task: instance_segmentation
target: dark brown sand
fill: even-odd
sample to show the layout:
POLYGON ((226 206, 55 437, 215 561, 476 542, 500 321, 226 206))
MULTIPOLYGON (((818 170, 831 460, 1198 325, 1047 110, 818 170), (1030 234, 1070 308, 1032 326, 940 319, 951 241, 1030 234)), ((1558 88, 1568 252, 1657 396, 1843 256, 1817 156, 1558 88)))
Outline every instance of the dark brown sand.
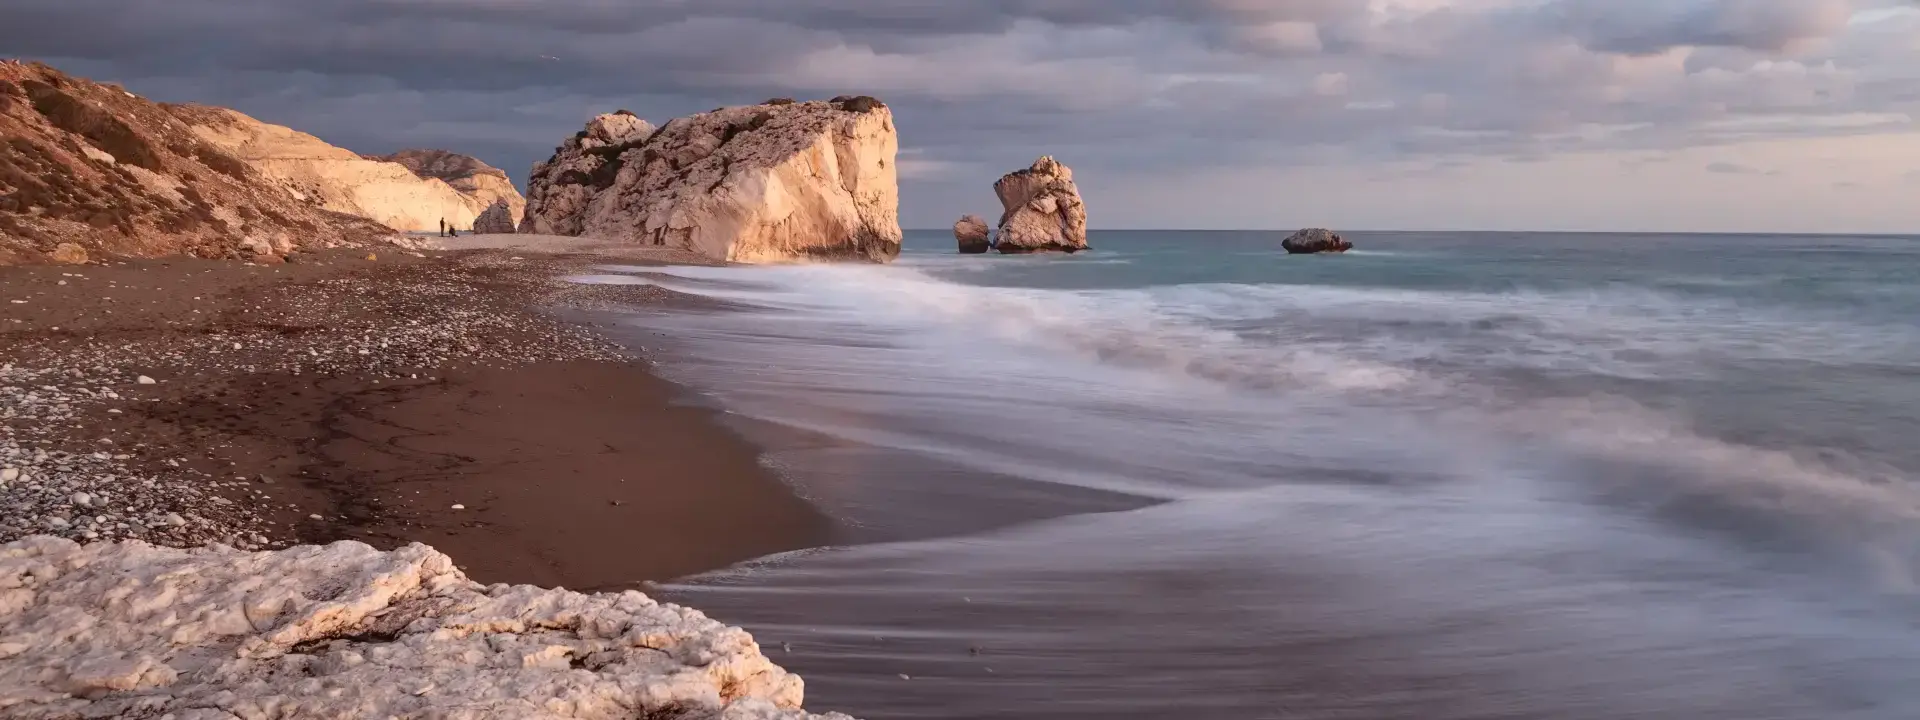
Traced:
POLYGON ((476 580, 608 590, 708 570, 767 554, 816 545, 826 541, 829 521, 758 465, 755 450, 699 409, 674 404, 676 389, 606 342, 537 308, 565 307, 567 291, 550 278, 592 258, 521 258, 504 251, 413 254, 387 249, 306 256, 294 264, 267 266, 187 260, 129 262, 123 265, 0 268, 0 295, 25 303, 0 302, 0 362, 25 367, 77 364, 158 378, 158 384, 119 387, 124 402, 82 405, 69 425, 39 428, 39 446, 84 453, 111 439, 130 478, 160 476, 158 490, 129 482, 114 497, 211 518, 205 531, 131 535, 173 545, 218 538, 263 547, 354 538, 382 547, 422 541, 447 552, 476 580), (165 488, 196 482, 220 507, 175 507, 165 488))

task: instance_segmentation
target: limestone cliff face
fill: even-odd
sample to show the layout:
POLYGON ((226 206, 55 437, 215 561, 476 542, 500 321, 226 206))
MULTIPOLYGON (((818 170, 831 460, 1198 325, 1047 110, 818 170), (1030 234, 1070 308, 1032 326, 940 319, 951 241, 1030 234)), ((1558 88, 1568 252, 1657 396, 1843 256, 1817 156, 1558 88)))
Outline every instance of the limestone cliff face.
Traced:
POLYGON ((843 97, 827 102, 771 101, 762 105, 725 108, 674 120, 656 129, 626 112, 600 116, 557 149, 553 157, 535 167, 528 185, 528 208, 521 231, 584 236, 688 249, 718 260, 753 263, 829 260, 889 261, 898 254, 901 240, 895 160, 899 144, 889 108, 870 97, 843 97))
POLYGON ((174 115, 204 141, 222 149, 278 183, 298 198, 314 201, 326 209, 367 218, 399 231, 434 231, 442 219, 463 229, 487 206, 436 178, 423 178, 399 163, 368 159, 348 150, 333 146, 309 134, 261 121, 227 108, 187 105, 170 107, 174 115))
POLYGON ((1070 168, 1048 156, 1043 156, 1028 168, 1008 174, 995 183, 995 191, 1005 209, 1000 222, 999 240, 995 247, 1003 253, 1074 252, 1087 249, 1087 213, 1070 168))
POLYGON ((40 535, 0 546, 0 716, 10 718, 387 718, 726 718, 742 720, 851 720, 842 714, 814 715, 801 710, 803 682, 768 660, 748 633, 633 591, 589 595, 527 586, 480 585, 467 579, 447 556, 416 543, 386 553, 356 542, 248 553, 221 546, 192 550, 160 548, 136 541, 86 544, 40 535))
POLYGON ((470 156, 437 149, 408 149, 386 156, 363 156, 371 160, 401 164, 420 178, 441 180, 473 201, 483 212, 497 202, 506 203, 511 222, 517 225, 523 217, 526 201, 505 172, 470 156))
POLYGON ((387 242, 395 237, 388 228, 296 198, 279 184, 219 147, 206 141, 167 106, 146 100, 119 87, 70 76, 42 64, 0 61, 0 264, 50 261, 71 262, 115 256, 150 257, 182 254, 210 258, 250 258, 260 254, 282 254, 297 247, 315 248, 387 242))

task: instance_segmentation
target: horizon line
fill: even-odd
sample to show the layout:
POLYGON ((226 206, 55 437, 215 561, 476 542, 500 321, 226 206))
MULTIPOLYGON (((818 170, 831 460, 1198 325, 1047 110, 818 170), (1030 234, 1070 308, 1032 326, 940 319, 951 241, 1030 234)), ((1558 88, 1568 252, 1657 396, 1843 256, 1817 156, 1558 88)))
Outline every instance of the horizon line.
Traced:
MULTIPOLYGON (((1794 232, 1663 230, 1496 230, 1474 229, 1348 229, 1335 231, 1341 233, 1455 234, 1462 233, 1497 234, 1621 235, 1658 235, 1852 237, 1920 238, 1920 227, 1910 233, 1886 232, 1794 232)), ((1290 233, 1298 229, 1246 228, 1231 229, 1211 228, 1089 228, 1088 232, 1175 232, 1198 233, 1290 233)), ((950 227, 903 228, 904 232, 952 232, 950 227)))

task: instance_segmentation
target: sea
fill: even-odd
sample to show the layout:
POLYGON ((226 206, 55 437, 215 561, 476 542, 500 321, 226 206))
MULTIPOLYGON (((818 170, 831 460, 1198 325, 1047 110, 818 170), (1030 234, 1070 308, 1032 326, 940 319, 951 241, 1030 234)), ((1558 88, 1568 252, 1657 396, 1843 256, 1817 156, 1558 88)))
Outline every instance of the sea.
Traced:
POLYGON ((765 463, 839 523, 837 542, 654 588, 656 594, 749 629, 774 661, 805 676, 809 708, 876 718, 1722 719, 1912 720, 1920 716, 1920 238, 1901 237, 1508 233, 1347 233, 1358 249, 1339 256, 1287 256, 1275 232, 1094 231, 1091 251, 1074 255, 960 256, 945 231, 912 233, 892 266, 604 267, 578 282, 653 283, 714 301, 686 307, 634 308, 620 324, 668 376, 765 449, 765 463))

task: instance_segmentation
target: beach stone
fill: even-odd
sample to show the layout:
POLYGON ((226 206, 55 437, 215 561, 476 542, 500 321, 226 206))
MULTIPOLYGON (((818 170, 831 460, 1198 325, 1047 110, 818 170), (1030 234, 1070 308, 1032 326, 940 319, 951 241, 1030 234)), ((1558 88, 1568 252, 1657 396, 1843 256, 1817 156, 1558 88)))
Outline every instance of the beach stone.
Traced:
POLYGON ((528 208, 518 230, 523 233, 577 236, 690 250, 715 260, 750 263, 832 260, 886 262, 898 255, 902 234, 898 222, 897 136, 889 107, 870 98, 847 98, 839 101, 729 107, 676 119, 655 130, 637 118, 617 113, 597 117, 535 168, 527 188, 528 208))
POLYGON ((475 219, 472 228, 472 232, 478 234, 493 234, 514 233, 516 229, 509 204, 502 200, 490 206, 475 219))
POLYGON ((990 229, 985 220, 976 215, 969 214, 964 216, 954 224, 954 233, 957 239, 959 252, 963 254, 984 254, 990 249, 990 229))
POLYGON ((89 254, 85 248, 75 243, 59 243, 48 255, 50 260, 57 263, 81 265, 89 262, 89 254))
POLYGON ((1004 209, 995 246, 1001 253, 1074 252, 1087 249, 1087 213, 1070 168, 1049 156, 1043 156, 1027 168, 1005 175, 995 183, 994 189, 1004 209))
POLYGON ((22 472, 19 468, 7 467, 5 468, 0 468, 0 483, 10 483, 20 479, 22 472))
POLYGON ((636 591, 594 594, 470 581, 446 555, 416 543, 385 553, 355 541, 253 553, 218 545, 185 551, 132 541, 86 544, 38 535, 0 546, 0 583, 7 612, 0 614, 0 685, 8 688, 0 714, 27 720, 82 717, 371 717, 550 718, 719 717, 762 720, 848 720, 845 715, 805 713, 803 682, 766 658, 748 633, 682 607, 659 603, 636 591))
POLYGON ((1291 254, 1342 253, 1353 248, 1352 243, 1346 241, 1339 235, 1325 228, 1310 228, 1300 230, 1282 241, 1282 249, 1291 254))
POLYGON ((152 385, 157 383, 156 379, 143 375, 142 375, 137 377, 136 383, 142 385, 152 385))

